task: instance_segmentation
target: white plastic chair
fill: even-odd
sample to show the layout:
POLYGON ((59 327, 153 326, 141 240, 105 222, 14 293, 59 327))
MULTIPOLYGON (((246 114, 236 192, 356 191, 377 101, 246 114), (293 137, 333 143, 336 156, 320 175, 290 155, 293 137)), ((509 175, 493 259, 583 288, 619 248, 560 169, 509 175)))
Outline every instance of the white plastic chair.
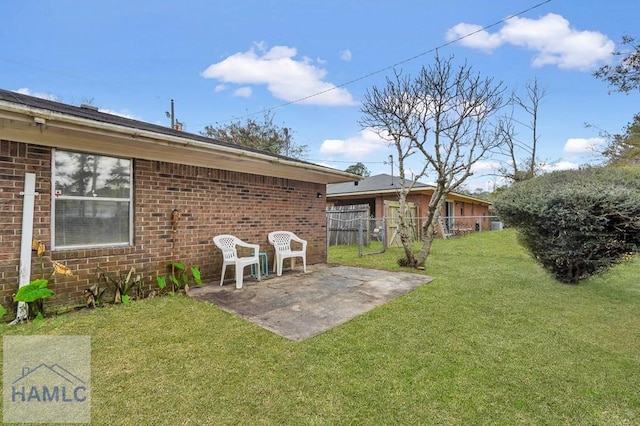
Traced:
POLYGON ((220 285, 222 286, 224 279, 227 265, 231 265, 235 266, 236 280, 236 288, 241 289, 243 285, 244 268, 249 265, 256 264, 257 276, 258 281, 261 281, 259 262, 259 245, 246 243, 232 235, 218 235, 213 238, 214 244, 223 252, 223 261, 220 285), (237 250, 237 246, 253 249, 253 255, 246 257, 238 257, 237 250))
POLYGON ((275 231, 268 234, 268 239, 275 249, 274 272, 277 272, 277 276, 282 276, 283 263, 285 259, 290 258, 291 260, 291 269, 293 269, 295 265, 295 258, 301 257, 303 262, 303 269, 306 274, 306 251, 307 241, 297 237, 294 233, 287 231, 275 231), (292 241, 301 245, 301 250, 292 250, 292 241))

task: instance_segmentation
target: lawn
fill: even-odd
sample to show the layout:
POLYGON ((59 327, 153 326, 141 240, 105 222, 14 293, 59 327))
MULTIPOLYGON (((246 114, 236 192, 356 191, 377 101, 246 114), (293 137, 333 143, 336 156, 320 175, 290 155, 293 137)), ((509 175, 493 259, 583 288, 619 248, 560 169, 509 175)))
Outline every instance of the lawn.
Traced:
MULTIPOLYGON (((94 424, 180 425, 221 424, 364 424, 548 424, 591 425, 640 424, 640 261, 637 257, 597 277, 573 286, 557 283, 518 246, 513 230, 480 233, 465 238, 436 241, 424 273, 436 278, 433 282, 347 323, 301 343, 292 342, 202 302, 179 296, 149 299, 127 306, 109 307, 51 318, 41 323, 0 328, 2 334, 90 335, 92 339, 92 419, 94 424)), ((357 258, 357 248, 331 247, 330 262, 396 270, 397 248, 384 254, 357 258)))

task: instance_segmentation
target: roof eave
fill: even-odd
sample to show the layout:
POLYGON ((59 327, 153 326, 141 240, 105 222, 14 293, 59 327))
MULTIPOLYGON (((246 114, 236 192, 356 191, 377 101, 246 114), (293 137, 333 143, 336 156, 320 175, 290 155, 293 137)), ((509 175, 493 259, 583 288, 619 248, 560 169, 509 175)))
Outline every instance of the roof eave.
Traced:
MULTIPOLYGON (((396 188, 395 189, 362 191, 347 192, 327 194, 327 200, 335 199, 354 198, 364 198, 374 196, 391 194, 395 194, 400 189, 396 188)), ((491 201, 457 193, 450 193, 448 196, 474 203, 492 205, 491 201)), ((434 192, 434 187, 421 187, 419 188, 413 188, 409 193, 424 192, 434 192)))
POLYGON ((189 137, 188 132, 183 136, 171 135, 78 117, 53 111, 0 100, 0 138, 72 150, 90 150, 98 154, 132 157, 150 160, 164 161, 255 174, 327 184, 356 181, 362 178, 353 174, 291 159, 251 151, 219 144, 200 141, 189 137))

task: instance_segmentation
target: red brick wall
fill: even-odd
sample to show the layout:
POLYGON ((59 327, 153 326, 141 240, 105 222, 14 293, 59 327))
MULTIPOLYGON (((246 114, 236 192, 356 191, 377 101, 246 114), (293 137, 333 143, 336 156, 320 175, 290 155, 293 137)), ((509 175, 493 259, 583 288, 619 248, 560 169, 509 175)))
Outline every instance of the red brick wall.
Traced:
MULTIPOLYGON (((47 148, 0 140, 0 304, 10 312, 14 309, 13 298, 18 286, 18 273, 19 269, 23 203, 23 198, 19 193, 24 190, 24 176, 27 172, 36 174, 36 191, 41 195, 35 196, 34 224, 33 237, 46 242, 50 240, 50 220, 49 213, 50 209, 51 173, 51 150, 47 148)), ((33 278, 39 278, 41 267, 34 254, 32 266, 33 278)))
MULTIPOLYGON (((457 224, 464 228, 470 228, 475 229, 477 222, 482 230, 490 230, 489 206, 485 205, 454 200, 454 214, 457 224)), ((423 194, 410 193, 407 198, 407 202, 414 203, 417 207, 417 216, 424 219, 427 215, 430 196, 423 194)), ((398 198, 397 194, 384 194, 375 197, 375 218, 381 218, 385 216, 385 212, 384 205, 385 201, 398 202, 398 198)), ((334 205, 341 206, 357 204, 362 204, 364 200, 369 202, 370 198, 365 199, 341 199, 333 201, 334 205)), ((444 206, 442 210, 442 215, 446 215, 444 206)), ((439 231, 439 227, 436 227, 439 231)))
MULTIPOLYGON (((486 205, 472 203, 455 200, 454 212, 456 217, 489 216, 489 207, 486 205)), ((417 216, 426 218, 428 210, 428 204, 430 200, 430 196, 419 194, 409 194, 407 198, 407 202, 414 203, 417 207, 417 216)), ((398 202, 398 196, 395 194, 385 194, 374 197, 375 211, 370 212, 378 218, 382 218, 385 214, 384 209, 384 201, 398 202)), ((339 199, 332 201, 333 205, 338 206, 361 204, 368 202, 370 198, 365 199, 339 199)), ((442 213, 445 214, 444 207, 442 213)))
MULTIPOLYGON (((326 261, 326 241, 325 198, 317 198, 317 192, 325 194, 325 185, 214 169, 143 160, 134 160, 134 245, 130 247, 50 251, 51 153, 50 148, 0 140, 0 210, 2 217, 0 224, 0 302, 7 309, 13 309, 12 294, 17 290, 22 216, 22 192, 25 172, 36 172, 36 190, 40 195, 36 197, 34 237, 46 243, 45 266, 49 268, 50 260, 61 261, 73 271, 73 277, 55 277, 49 285, 56 294, 45 306, 81 304, 83 290, 98 282, 98 265, 110 274, 125 273, 133 266, 144 275, 147 289, 154 288, 157 274, 164 273, 175 249, 173 259, 189 266, 198 265, 205 281, 219 280, 222 261, 220 252, 212 242, 213 236, 225 233, 233 234, 248 242, 260 244, 262 250, 268 253, 269 265, 272 269, 273 251, 267 240, 268 232, 281 229, 292 231, 307 241, 307 263, 312 264, 326 261), (181 212, 177 234, 172 233, 171 213, 174 208, 181 212)), ((32 279, 40 276, 40 262, 33 252, 32 279)))

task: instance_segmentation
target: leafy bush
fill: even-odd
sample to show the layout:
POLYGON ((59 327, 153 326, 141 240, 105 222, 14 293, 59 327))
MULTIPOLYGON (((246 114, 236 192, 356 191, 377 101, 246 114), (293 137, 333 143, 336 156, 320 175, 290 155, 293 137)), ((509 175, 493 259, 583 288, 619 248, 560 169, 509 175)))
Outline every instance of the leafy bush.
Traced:
POLYGON ((575 283, 620 261, 629 253, 637 251, 640 244, 640 169, 586 168, 585 169, 556 172, 514 185, 499 196, 494 205, 505 224, 517 227, 520 241, 546 269, 554 273, 558 280, 569 283, 575 283))

